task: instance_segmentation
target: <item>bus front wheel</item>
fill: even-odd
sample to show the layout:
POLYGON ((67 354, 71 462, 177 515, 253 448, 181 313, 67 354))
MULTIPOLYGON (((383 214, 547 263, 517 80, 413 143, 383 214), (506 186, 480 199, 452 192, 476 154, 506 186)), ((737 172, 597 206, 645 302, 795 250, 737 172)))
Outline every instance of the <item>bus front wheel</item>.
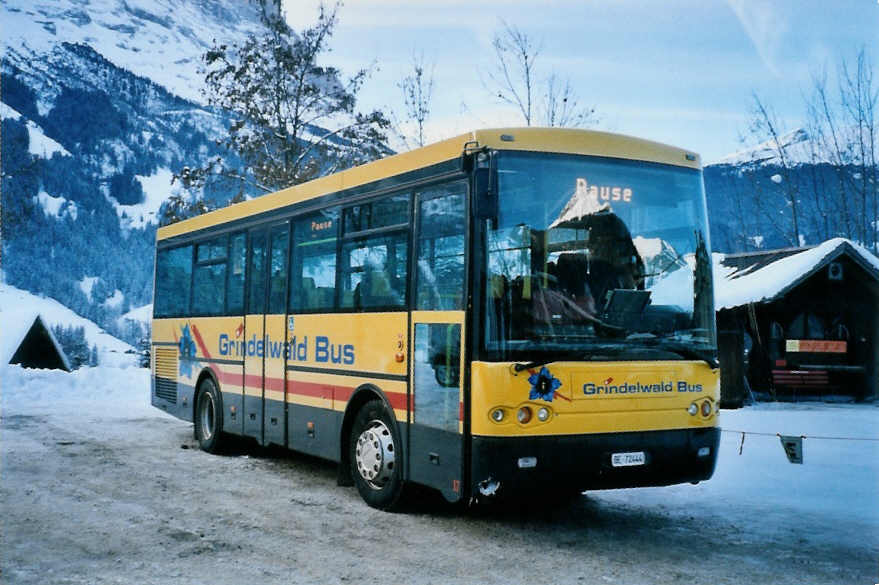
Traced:
POLYGON ((205 378, 200 385, 196 401, 195 422, 195 437, 198 441, 201 449, 210 453, 219 453, 223 445, 222 436, 222 401, 219 391, 211 378, 205 378))
POLYGON ((356 415, 349 440, 351 475, 362 498, 372 507, 383 510, 391 510, 399 503, 403 489, 400 444, 394 419, 380 400, 372 400, 364 405, 356 415))

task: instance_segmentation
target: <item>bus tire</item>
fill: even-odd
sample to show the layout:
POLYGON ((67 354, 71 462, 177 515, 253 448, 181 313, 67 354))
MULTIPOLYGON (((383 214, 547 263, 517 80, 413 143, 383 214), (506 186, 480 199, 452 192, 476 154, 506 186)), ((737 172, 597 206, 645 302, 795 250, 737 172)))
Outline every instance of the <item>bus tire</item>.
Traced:
POLYGON ((381 400, 375 399, 364 404, 358 412, 354 420, 349 438, 349 459, 352 477, 360 495, 369 506, 383 510, 392 510, 400 501, 403 490, 401 441, 396 429, 396 422, 381 400))
POLYGON ((207 452, 215 454, 221 452, 224 443, 222 430, 223 422, 222 398, 213 380, 207 376, 199 385, 196 401, 195 417, 195 436, 201 449, 207 452))

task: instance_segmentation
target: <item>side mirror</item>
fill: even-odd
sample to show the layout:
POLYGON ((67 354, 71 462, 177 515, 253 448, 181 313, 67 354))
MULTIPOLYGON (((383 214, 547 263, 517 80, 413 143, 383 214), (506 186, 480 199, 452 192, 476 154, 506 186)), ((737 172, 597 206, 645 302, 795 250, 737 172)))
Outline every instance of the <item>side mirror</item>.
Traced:
POLYGON ((499 205, 497 189, 495 183, 495 171, 492 164, 490 167, 479 167, 474 170, 474 211, 477 219, 488 219, 496 222, 499 210, 499 205))

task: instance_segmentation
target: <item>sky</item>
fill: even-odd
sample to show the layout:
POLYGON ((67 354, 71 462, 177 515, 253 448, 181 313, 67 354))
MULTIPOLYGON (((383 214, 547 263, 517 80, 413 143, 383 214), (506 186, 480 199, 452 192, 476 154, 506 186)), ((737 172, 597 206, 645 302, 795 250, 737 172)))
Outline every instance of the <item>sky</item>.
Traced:
MULTIPOLYGON (((879 0, 675 0, 545 0, 541 1, 491 0, 349 0, 338 10, 339 21, 325 62, 350 73, 365 67, 374 68, 358 99, 361 109, 378 107, 397 112, 398 119, 404 118, 403 95, 397 84, 412 71, 413 56, 421 53, 432 68, 434 85, 427 127, 428 143, 477 128, 524 125, 516 110, 499 102, 488 88, 488 73, 496 62, 491 42, 504 21, 529 36, 541 49, 534 63, 539 81, 552 74, 569 79, 582 105, 594 106, 598 120, 595 128, 664 142, 699 152, 710 163, 748 144, 749 113, 754 92, 775 111, 784 129, 792 130, 803 124, 805 95, 810 89, 813 77, 827 71, 831 76, 841 58, 853 61, 862 47, 879 63, 879 0)), ((319 0, 285 0, 286 17, 296 30, 315 22, 319 0)))

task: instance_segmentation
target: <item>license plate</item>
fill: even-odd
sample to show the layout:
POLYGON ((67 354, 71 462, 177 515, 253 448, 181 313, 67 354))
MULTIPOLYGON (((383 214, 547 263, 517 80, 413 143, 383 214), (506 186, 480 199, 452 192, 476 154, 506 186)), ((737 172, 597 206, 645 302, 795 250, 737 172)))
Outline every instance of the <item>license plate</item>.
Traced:
POLYGON ((646 464, 646 457, 644 451, 641 452, 636 452, 616 453, 612 454, 611 462, 613 467, 637 466, 646 464))

